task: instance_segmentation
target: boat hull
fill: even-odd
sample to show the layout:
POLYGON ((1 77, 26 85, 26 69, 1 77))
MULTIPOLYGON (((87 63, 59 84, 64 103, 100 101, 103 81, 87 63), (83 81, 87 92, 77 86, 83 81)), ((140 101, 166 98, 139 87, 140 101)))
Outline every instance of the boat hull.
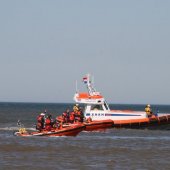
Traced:
POLYGON ((100 121, 94 121, 88 122, 84 122, 85 127, 85 131, 102 131, 108 129, 106 128, 111 128, 113 125, 113 121, 111 120, 102 120, 100 121))
POLYGON ((78 125, 70 126, 69 126, 62 128, 58 129, 54 129, 50 131, 42 130, 44 131, 38 132, 25 132, 23 133, 19 132, 15 132, 15 135, 18 136, 28 137, 29 136, 46 136, 50 137, 61 136, 77 136, 81 131, 85 129, 85 125, 81 124, 78 125))
POLYGON ((170 116, 169 114, 167 115, 153 116, 149 118, 140 119, 132 120, 116 120, 112 122, 114 122, 113 127, 120 128, 154 128, 159 129, 165 126, 166 125, 167 125, 166 128, 170 125, 170 116))

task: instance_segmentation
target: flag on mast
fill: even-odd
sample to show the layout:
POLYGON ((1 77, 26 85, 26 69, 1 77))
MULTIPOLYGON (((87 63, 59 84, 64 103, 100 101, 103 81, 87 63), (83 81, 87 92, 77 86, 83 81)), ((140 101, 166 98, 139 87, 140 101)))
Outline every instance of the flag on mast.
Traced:
POLYGON ((86 84, 88 80, 87 76, 83 77, 83 82, 86 84))

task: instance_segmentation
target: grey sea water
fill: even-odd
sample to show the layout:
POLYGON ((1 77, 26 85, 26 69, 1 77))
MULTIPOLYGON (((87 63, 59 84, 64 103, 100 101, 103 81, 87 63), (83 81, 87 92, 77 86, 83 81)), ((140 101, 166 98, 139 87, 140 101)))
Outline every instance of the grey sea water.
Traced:
MULTIPOLYGON (((42 112, 46 109, 48 113, 51 113, 54 117, 62 113, 67 108, 72 108, 72 104, 23 103, 0 103, 0 169, 4 170, 20 170, 27 169, 31 170, 62 169, 83 169, 81 170, 90 169, 111 169, 148 170, 157 169, 166 170, 170 169, 170 130, 162 129, 157 130, 139 129, 109 129, 104 132, 82 132, 76 137, 30 137, 26 138, 13 136, 13 132, 17 130, 17 122, 19 118, 26 128, 33 129, 38 113, 42 112)), ((138 110, 143 110, 145 106, 143 105, 110 105, 111 109, 138 110)), ((162 113, 170 113, 170 106, 154 105, 152 107, 154 111, 158 111, 162 113)))

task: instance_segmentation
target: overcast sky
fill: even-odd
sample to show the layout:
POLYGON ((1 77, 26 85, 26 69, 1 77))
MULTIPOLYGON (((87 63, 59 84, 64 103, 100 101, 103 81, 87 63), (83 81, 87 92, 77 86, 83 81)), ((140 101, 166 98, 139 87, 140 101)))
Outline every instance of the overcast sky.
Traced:
POLYGON ((78 86, 79 90, 87 90, 82 82, 82 77, 87 73, 91 73, 94 77, 96 89, 100 91, 105 97, 109 103, 138 104, 144 104, 148 103, 155 104, 170 104, 170 0, 164 0, 87 0, 31 0, 27 1, 19 0, 0 0, 0 97, 0 101, 33 102, 73 102, 73 96, 75 92, 75 82, 78 81, 78 86))

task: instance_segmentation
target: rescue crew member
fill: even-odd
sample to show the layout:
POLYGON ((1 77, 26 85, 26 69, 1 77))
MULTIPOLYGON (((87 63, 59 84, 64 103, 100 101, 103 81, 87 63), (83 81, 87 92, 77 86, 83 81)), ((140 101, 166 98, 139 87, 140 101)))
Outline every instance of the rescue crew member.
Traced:
POLYGON ((59 119, 56 119, 55 123, 55 127, 59 129, 61 124, 63 124, 57 120, 59 119))
POLYGON ((51 114, 49 114, 49 117, 51 121, 51 127, 55 127, 55 123, 56 123, 54 119, 53 119, 51 114))
POLYGON ((152 116, 152 112, 150 104, 147 104, 145 108, 145 111, 149 118, 150 117, 152 116))
POLYGON ((40 113, 40 114, 37 118, 37 122, 36 129, 40 131, 44 128, 45 114, 44 113, 40 113))
POLYGON ((70 123, 74 123, 75 121, 75 113, 76 112, 72 111, 69 116, 70 123))
POLYGON ((73 110, 74 112, 79 110, 79 105, 77 104, 76 103, 74 107, 73 105, 73 110))
POLYGON ((63 123, 69 123, 69 117, 70 113, 68 112, 70 112, 68 108, 65 112, 64 111, 62 115, 63 121, 63 123))
POLYGON ((84 116, 82 107, 79 108, 80 116, 80 122, 83 122, 84 120, 84 116))
POLYGON ((51 123, 52 123, 51 120, 50 116, 48 114, 45 120, 45 130, 50 131, 51 131, 52 126, 51 123))
POLYGON ((80 122, 80 110, 75 110, 74 112, 75 118, 75 122, 80 122))

